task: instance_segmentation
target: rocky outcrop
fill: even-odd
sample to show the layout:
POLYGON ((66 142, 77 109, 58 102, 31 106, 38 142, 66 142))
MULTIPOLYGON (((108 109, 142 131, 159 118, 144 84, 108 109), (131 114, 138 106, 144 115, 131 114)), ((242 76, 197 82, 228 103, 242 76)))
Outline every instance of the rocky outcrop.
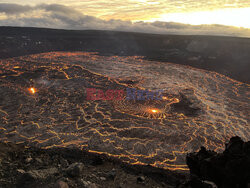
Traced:
MULTIPOLYGON (((250 183, 250 141, 245 142, 239 137, 232 137, 226 145, 224 152, 219 154, 213 151, 206 150, 206 148, 202 147, 199 152, 195 153, 188 154, 186 158, 187 164, 190 169, 191 176, 198 178, 201 181, 209 181, 213 182, 220 188, 247 188, 250 183)), ((198 188, 200 186, 191 186, 198 188)), ((191 178, 193 182, 195 178, 191 178)))

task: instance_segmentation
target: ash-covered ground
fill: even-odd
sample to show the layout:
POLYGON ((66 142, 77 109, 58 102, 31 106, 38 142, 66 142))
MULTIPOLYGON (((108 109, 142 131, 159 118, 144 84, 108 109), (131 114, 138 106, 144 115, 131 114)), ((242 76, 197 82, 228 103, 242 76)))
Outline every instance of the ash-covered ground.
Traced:
POLYGON ((250 140, 249 115, 249 85, 231 79, 219 74, 176 64, 147 61, 138 57, 100 56, 95 53, 71 52, 53 52, 1 60, 0 79, 0 140, 4 142, 24 143, 25 145, 39 147, 46 149, 58 147, 75 148, 83 149, 92 153, 101 154, 132 164, 149 165, 171 170, 186 171, 185 157, 186 153, 196 151, 202 146, 220 152, 224 147, 224 142, 233 136, 239 136, 244 140, 250 140), (142 90, 164 90, 161 101, 129 101, 125 99, 118 101, 99 100, 95 101, 86 100, 86 88, 95 88, 103 90, 112 89, 124 90, 128 88, 134 88, 142 90))

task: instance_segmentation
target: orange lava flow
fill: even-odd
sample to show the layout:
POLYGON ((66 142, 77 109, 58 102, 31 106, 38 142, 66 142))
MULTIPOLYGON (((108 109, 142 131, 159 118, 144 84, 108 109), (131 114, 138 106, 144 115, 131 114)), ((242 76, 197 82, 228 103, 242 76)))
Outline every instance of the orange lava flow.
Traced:
POLYGON ((171 63, 147 61, 139 57, 100 56, 96 53, 74 52, 52 52, 0 60, 0 141, 6 142, 25 143, 29 145, 43 148, 64 147, 77 147, 95 153, 110 156, 131 164, 150 165, 156 167, 173 170, 188 170, 185 161, 185 157, 188 152, 198 151, 202 145, 211 150, 220 151, 224 148, 224 142, 233 136, 239 136, 246 140, 250 140, 249 115, 249 104, 250 86, 214 72, 211 72, 171 63), (125 90, 129 87, 144 91, 163 90, 162 100, 129 100, 125 99, 114 101, 103 100, 95 101, 87 100, 86 88, 96 88, 104 91, 109 90, 125 90))

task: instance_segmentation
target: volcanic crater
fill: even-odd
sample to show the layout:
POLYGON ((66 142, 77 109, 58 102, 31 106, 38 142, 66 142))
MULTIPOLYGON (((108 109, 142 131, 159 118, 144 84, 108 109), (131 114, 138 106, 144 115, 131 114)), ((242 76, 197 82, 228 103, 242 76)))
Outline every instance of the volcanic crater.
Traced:
POLYGON ((5 142, 24 143, 28 145, 44 148, 63 147, 76 147, 92 152, 114 157, 131 164, 151 165, 157 167, 173 170, 187 170, 185 163, 185 153, 196 151, 202 146, 215 151, 222 151, 224 147, 224 142, 237 135, 246 140, 250 140, 249 116, 248 111, 249 85, 229 78, 217 73, 171 63, 147 61, 138 56, 123 57, 117 56, 101 56, 97 53, 83 52, 51 52, 1 60, 0 79, 0 140, 5 142), (121 100, 87 100, 86 88, 127 90, 125 88, 134 88, 142 90, 163 90, 162 100, 129 101, 125 97, 121 100))

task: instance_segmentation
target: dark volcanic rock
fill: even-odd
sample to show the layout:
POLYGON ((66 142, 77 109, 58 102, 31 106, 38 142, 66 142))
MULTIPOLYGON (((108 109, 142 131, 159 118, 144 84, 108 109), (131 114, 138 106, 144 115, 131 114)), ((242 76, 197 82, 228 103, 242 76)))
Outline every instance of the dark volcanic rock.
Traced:
POLYGON ((212 182, 204 181, 200 180, 197 176, 190 176, 190 178, 185 181, 185 182, 178 186, 176 187, 179 188, 217 188, 217 186, 212 182))
POLYGON ((74 163, 70 165, 66 170, 66 172, 69 176, 74 177, 78 177, 80 176, 84 166, 82 163, 74 163))
POLYGON ((62 181, 58 181, 54 186, 54 188, 69 188, 68 184, 67 183, 62 181))
POLYGON ((226 149, 222 154, 218 154, 212 151, 207 151, 203 146, 199 152, 195 153, 188 154, 186 158, 187 164, 190 169, 191 174, 198 176, 202 180, 206 180, 210 181, 215 182, 218 187, 225 188, 247 188, 248 184, 250 181, 250 142, 245 142, 239 137, 233 137, 226 145, 226 149))
POLYGON ((114 180, 116 176, 116 172, 114 168, 113 170, 109 171, 106 175, 108 179, 114 180))
POLYGON ((173 110, 173 111, 185 114, 186 116, 190 116, 192 117, 202 113, 203 112, 204 104, 195 96, 194 91, 193 89, 185 89, 180 92, 180 97, 181 101, 178 103, 176 103, 171 106, 173 110))
POLYGON ((50 168, 50 169, 37 170, 33 170, 29 171, 24 175, 27 176, 32 179, 36 180, 41 179, 46 179, 46 178, 55 174, 58 173, 58 169, 54 168, 50 168))
POLYGON ((141 176, 137 178, 137 183, 141 183, 145 181, 145 177, 143 176, 141 176))

